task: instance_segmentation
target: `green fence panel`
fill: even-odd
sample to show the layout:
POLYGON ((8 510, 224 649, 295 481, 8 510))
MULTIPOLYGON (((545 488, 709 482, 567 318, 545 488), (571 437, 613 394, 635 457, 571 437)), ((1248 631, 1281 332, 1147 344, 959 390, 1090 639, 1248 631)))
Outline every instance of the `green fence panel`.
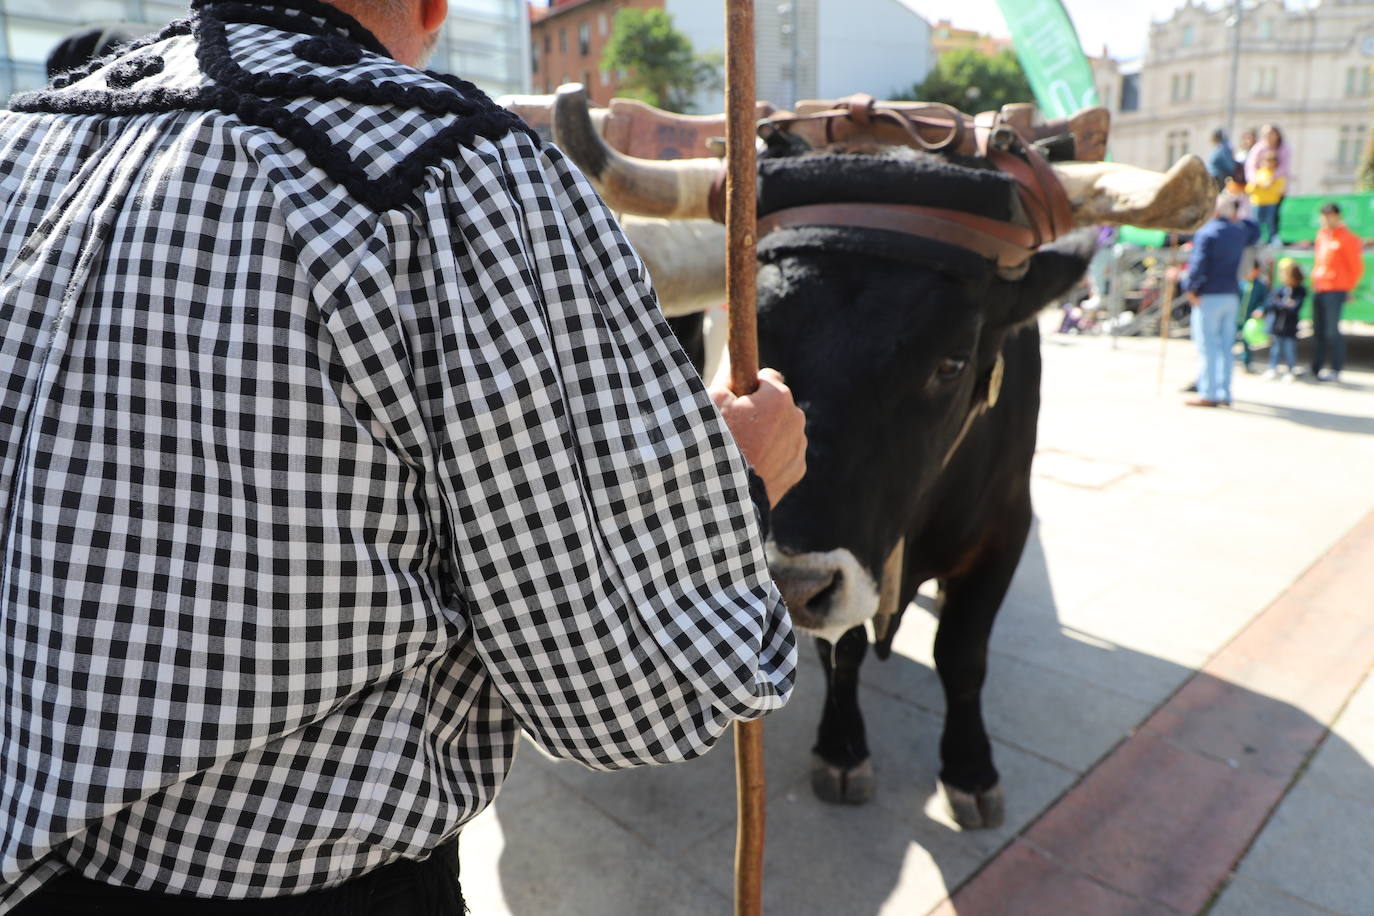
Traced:
POLYGON ((1295 195, 1284 198, 1280 211, 1280 237, 1288 244, 1314 241, 1320 225, 1320 209, 1326 202, 1335 202, 1341 207, 1343 220, 1354 233, 1364 239, 1374 239, 1374 193, 1364 192, 1355 194, 1333 195, 1295 195))

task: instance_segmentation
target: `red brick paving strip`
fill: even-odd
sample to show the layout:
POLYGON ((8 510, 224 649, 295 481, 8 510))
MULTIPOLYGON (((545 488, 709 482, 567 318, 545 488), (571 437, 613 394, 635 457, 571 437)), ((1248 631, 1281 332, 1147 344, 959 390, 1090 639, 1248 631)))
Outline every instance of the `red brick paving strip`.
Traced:
POLYGON ((1374 514, 1370 513, 1132 734, 930 916, 1140 916, 1199 912, 1227 878, 1339 711, 1367 675, 1374 655, 1374 614, 1369 613, 1374 587, 1374 514))

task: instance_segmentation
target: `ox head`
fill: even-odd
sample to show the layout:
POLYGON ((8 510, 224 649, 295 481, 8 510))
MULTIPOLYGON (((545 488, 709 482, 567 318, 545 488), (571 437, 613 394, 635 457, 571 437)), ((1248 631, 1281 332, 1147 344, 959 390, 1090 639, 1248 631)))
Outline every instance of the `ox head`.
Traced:
MULTIPOLYGON (((821 221, 794 223, 763 236, 759 245, 759 337, 761 362, 782 372, 808 419, 807 475, 774 510, 769 562, 796 624, 831 640, 876 614, 883 591, 891 601, 894 549, 928 505, 931 492, 971 420, 996 399, 1003 344, 1008 334, 1079 280, 1094 249, 1094 233, 1074 233, 1010 264, 935 236, 821 221)), ((815 146, 797 137, 771 137, 759 168, 760 216, 854 203, 955 210, 1007 226, 1028 220, 1015 180, 980 157, 926 152, 869 139, 815 146)), ((1189 156, 1166 175, 1102 162, 1055 166, 1075 225, 1118 223, 1190 231, 1210 215, 1214 197, 1203 163, 1189 156)), ((565 93, 555 111, 555 137, 618 211, 688 218, 703 218, 720 161, 647 162, 617 154, 598 138, 576 93, 565 93)), ((1009 380, 1008 384, 1035 385, 1039 378, 1009 380)))

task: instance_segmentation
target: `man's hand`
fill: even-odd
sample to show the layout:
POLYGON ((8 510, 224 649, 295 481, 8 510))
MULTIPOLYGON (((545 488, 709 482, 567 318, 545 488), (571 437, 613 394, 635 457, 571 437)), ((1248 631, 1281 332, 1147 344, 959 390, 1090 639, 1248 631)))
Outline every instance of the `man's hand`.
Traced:
POLYGON ((794 402, 781 374, 774 370, 765 368, 758 373, 759 387, 753 394, 737 397, 729 389, 719 374, 709 393, 748 462, 764 482, 771 506, 775 506, 805 473, 806 436, 804 415, 794 402))
POLYGON ((1193 291, 1189 291, 1187 294, 1187 299, 1190 305, 1194 307, 1199 306, 1201 298, 1199 294, 1193 291))

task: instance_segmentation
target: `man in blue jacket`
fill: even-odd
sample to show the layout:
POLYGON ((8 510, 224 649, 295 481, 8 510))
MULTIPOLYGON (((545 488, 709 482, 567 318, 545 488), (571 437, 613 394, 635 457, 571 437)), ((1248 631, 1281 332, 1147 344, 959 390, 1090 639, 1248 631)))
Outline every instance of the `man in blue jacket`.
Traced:
POLYGON ((1235 173, 1236 163, 1232 150, 1222 129, 1218 128, 1211 134, 1214 146, 1211 154, 1208 159, 1207 168, 1217 185, 1218 191, 1223 190, 1227 179, 1235 173))
POLYGON ((1251 220, 1238 221, 1236 201, 1224 198, 1219 200, 1214 217, 1194 236, 1192 255, 1181 283, 1193 308, 1191 331, 1200 356, 1201 363, 1198 379, 1198 397, 1185 402, 1190 406, 1214 407, 1231 403, 1232 354, 1239 301, 1239 269, 1244 250, 1258 241, 1259 233, 1257 224, 1251 220))

